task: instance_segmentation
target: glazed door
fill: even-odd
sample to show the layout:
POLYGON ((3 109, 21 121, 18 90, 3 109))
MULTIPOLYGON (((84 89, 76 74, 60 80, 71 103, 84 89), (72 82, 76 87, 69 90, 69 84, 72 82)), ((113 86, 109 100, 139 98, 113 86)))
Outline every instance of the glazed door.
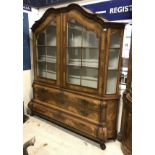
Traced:
POLYGON ((35 77, 40 81, 44 81, 59 85, 60 81, 59 66, 60 59, 59 61, 60 46, 59 43, 60 45, 59 39, 60 41, 60 24, 59 26, 60 21, 60 17, 58 14, 57 16, 51 15, 49 19, 48 17, 41 26, 36 31, 34 35, 35 40, 34 44, 35 56, 35 61, 34 61, 36 66, 35 73, 35 77))
POLYGON ((100 69, 100 57, 101 45, 101 41, 103 41, 102 32, 100 27, 99 24, 89 20, 80 13, 81 12, 69 11, 71 12, 65 14, 63 17, 63 24, 64 22, 63 30, 66 37, 63 37, 63 65, 64 63, 63 68, 64 72, 63 77, 63 86, 74 90, 79 90, 84 92, 93 93, 99 93, 99 88, 101 83, 101 79, 99 75, 100 69))
POLYGON ((106 83, 105 88, 105 94, 110 95, 114 95, 119 94, 119 88, 118 90, 119 84, 120 70, 121 60, 120 62, 122 51, 122 44, 123 32, 122 30, 114 29, 109 29, 108 33, 108 37, 107 56, 107 72, 106 76, 107 75, 105 83, 106 83))

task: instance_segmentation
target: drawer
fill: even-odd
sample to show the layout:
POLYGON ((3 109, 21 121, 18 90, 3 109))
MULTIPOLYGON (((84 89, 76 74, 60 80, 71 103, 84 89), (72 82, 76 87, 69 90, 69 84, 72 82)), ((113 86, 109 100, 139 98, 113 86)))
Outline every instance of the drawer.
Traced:
POLYGON ((36 85, 34 87, 34 98, 42 102, 52 105, 56 106, 63 109, 79 115, 95 121, 99 122, 100 108, 100 100, 84 96, 79 95, 74 93, 74 94, 69 92, 57 90, 58 89, 44 87, 36 85))
POLYGON ((94 137, 98 136, 96 135, 98 128, 98 126, 92 123, 88 122, 85 121, 77 118, 73 116, 68 115, 68 114, 58 110, 51 108, 50 108, 45 105, 35 102, 33 104, 33 111, 38 113, 45 117, 46 117, 51 120, 53 120, 59 122, 59 124, 64 125, 67 127, 69 127, 73 129, 74 130, 76 130, 87 135, 87 134, 92 136, 94 137))

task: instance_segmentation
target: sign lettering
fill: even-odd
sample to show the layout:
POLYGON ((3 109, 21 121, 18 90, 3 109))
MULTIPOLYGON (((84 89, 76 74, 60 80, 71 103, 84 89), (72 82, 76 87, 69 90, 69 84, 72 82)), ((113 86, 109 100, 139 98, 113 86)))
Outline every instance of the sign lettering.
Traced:
POLYGON ((132 12, 132 5, 128 5, 130 6, 123 6, 111 8, 110 9, 109 13, 111 14, 116 13, 117 13, 130 12, 128 11, 132 12))
POLYGON ((131 19, 132 19, 132 0, 114 0, 112 1, 101 2, 90 4, 84 5, 82 5, 86 8, 92 11, 93 12, 101 15, 106 19, 110 21, 118 20, 131 19))

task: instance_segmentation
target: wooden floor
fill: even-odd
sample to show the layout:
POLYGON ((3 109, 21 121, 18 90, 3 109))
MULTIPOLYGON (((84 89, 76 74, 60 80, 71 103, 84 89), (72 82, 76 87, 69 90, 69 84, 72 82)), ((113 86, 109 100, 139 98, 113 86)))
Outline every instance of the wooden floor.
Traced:
POLYGON ((23 128, 23 143, 24 143, 30 139, 35 136, 35 141, 36 139, 34 146, 30 146, 28 149, 29 155, 123 155, 123 154, 120 147, 120 143, 117 141, 111 141, 106 143, 106 150, 101 150, 98 143, 95 142, 81 136, 65 129, 58 126, 54 124, 44 120, 36 116, 32 116, 34 117, 31 117, 24 123, 23 128))

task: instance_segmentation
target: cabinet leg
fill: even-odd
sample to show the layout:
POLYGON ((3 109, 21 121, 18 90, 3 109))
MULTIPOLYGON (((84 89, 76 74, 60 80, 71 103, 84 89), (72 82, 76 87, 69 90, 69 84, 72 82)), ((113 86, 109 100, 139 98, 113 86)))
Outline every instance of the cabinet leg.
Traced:
POLYGON ((106 146, 104 142, 101 142, 100 144, 100 148, 103 150, 107 149, 106 148, 106 146))
POLYGON ((120 143, 122 140, 122 135, 120 131, 117 135, 117 139, 120 143))
POLYGON ((28 107, 27 112, 30 116, 34 116, 32 109, 33 109, 31 100, 28 104, 28 107))
POLYGON ((30 109, 28 109, 28 113, 30 116, 34 116, 34 114, 32 110, 30 109))

